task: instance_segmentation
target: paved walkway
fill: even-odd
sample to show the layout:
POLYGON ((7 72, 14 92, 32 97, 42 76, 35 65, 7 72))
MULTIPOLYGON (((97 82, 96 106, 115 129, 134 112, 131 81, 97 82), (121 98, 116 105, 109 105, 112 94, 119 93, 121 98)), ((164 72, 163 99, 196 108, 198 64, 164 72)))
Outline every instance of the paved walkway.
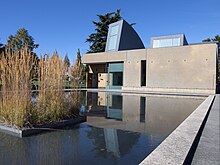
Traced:
POLYGON ((192 161, 192 165, 220 165, 220 124, 219 126, 220 118, 220 97, 219 93, 216 97, 211 110, 208 118, 203 131, 199 142, 193 159, 192 161))

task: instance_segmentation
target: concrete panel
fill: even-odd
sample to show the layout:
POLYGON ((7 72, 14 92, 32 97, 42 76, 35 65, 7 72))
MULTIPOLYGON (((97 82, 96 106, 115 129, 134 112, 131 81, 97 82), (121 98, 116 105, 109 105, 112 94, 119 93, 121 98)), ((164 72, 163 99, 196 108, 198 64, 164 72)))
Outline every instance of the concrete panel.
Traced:
POLYGON ((209 89, 215 89, 216 83, 216 55, 215 57, 216 51, 216 44, 202 44, 198 45, 192 45, 180 47, 176 47, 153 49, 147 49, 147 87, 173 88, 187 88, 192 89, 190 88, 209 89))
POLYGON ((111 52, 107 53, 107 52, 100 53, 96 53, 86 54, 82 56, 82 62, 85 64, 101 63, 114 62, 125 61, 126 59, 126 51, 119 51, 117 52, 111 52))
POLYGON ((141 60, 146 60, 146 49, 139 49, 141 50, 136 50, 128 51, 127 54, 127 59, 124 63, 124 86, 131 86, 140 87, 141 85, 141 60))

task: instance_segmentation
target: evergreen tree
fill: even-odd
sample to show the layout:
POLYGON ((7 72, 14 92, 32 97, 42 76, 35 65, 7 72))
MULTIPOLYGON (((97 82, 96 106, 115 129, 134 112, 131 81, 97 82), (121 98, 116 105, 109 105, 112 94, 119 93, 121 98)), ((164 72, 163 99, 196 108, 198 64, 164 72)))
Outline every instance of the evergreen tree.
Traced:
POLYGON ((2 45, 4 44, 0 43, 0 49, 4 46, 2 45))
POLYGON ((68 69, 70 66, 70 61, 67 55, 67 53, 64 58, 64 63, 66 68, 68 69))
POLYGON ((76 57, 77 64, 78 62, 81 66, 82 65, 81 58, 80 48, 79 50, 78 48, 77 55, 77 59, 76 57))
POLYGON ((71 74, 72 74, 75 86, 75 87, 79 87, 81 82, 83 70, 83 64, 81 62, 81 56, 79 48, 77 52, 77 57, 73 65, 71 70, 71 74))
POLYGON ((1 54, 4 50, 4 46, 1 42, 0 45, 0 56, 1 54))
POLYGON ((27 47, 31 52, 39 46, 38 44, 35 44, 33 37, 29 35, 28 31, 24 28, 22 28, 18 30, 15 35, 10 35, 8 41, 7 39, 6 50, 9 51, 18 51, 25 47, 27 47))
POLYGON ((203 41, 203 42, 207 42, 216 41, 220 42, 220 36, 218 35, 217 35, 213 38, 208 38, 204 40, 203 41))
POLYGON ((105 50, 109 25, 110 24, 118 21, 121 20, 120 9, 119 9, 115 12, 107 13, 103 15, 97 14, 99 21, 97 22, 93 21, 93 25, 94 24, 96 28, 95 29, 95 33, 90 34, 88 38, 87 37, 86 42, 90 43, 90 47, 88 51, 88 53, 104 52, 105 50))

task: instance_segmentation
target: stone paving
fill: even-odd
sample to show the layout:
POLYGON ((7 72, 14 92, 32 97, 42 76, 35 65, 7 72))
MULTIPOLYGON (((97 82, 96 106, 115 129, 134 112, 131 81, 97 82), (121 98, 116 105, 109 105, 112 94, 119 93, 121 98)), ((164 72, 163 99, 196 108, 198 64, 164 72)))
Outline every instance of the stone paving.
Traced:
POLYGON ((206 123, 199 142, 195 153, 192 161, 192 165, 220 165, 220 124, 219 126, 220 118, 220 96, 219 93, 216 97, 212 107, 206 123))

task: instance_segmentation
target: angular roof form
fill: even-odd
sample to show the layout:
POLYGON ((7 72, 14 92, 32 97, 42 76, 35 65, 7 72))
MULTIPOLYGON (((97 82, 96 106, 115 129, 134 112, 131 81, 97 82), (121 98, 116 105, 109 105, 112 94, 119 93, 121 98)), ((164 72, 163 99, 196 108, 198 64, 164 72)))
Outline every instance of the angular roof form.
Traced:
POLYGON ((145 48, 143 43, 138 35, 131 25, 130 25, 124 20, 120 20, 120 21, 113 23, 109 25, 109 29, 108 33, 106 46, 105 51, 106 52, 118 51, 123 50, 141 49, 145 48))

